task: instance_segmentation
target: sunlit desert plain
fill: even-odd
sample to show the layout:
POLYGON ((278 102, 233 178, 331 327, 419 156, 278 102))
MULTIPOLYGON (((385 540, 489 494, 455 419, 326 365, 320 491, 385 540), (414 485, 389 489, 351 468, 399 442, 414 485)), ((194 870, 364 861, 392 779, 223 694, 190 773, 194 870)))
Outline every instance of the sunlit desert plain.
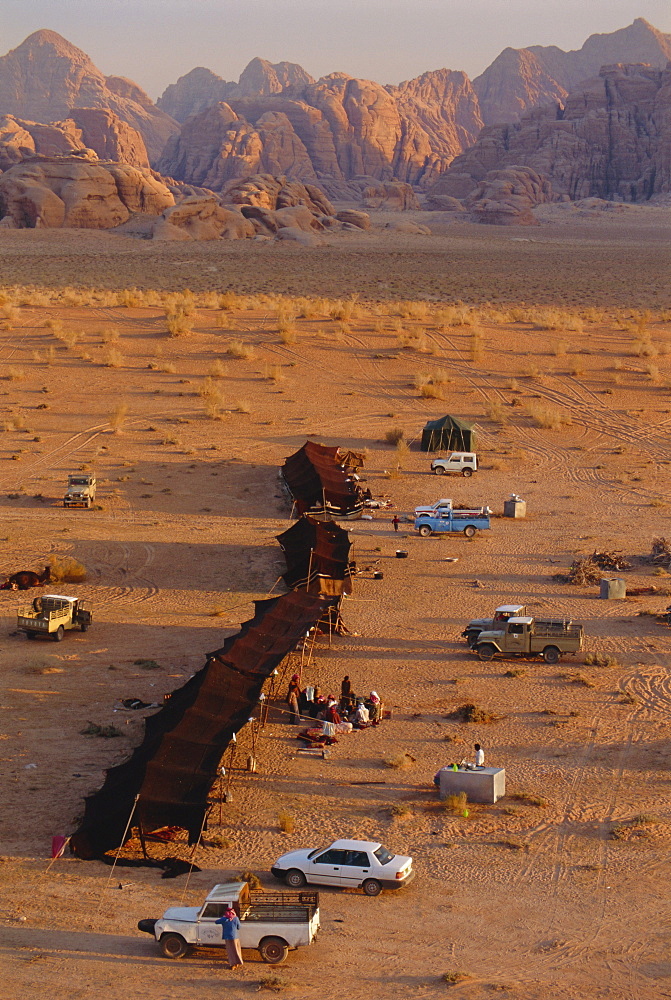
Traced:
MULTIPOLYGON (((671 575, 649 561, 653 538, 671 535, 671 319, 663 210, 629 207, 611 218, 551 208, 541 227, 495 231, 433 215, 434 235, 342 237, 317 249, 215 243, 156 247, 129 234, 3 232, 0 308, 0 531, 5 574, 71 558, 86 568, 86 580, 58 586, 90 602, 95 622, 88 633, 70 632, 62 643, 29 642, 14 628, 22 594, 0 591, 2 835, 2 995, 60 998, 240 998, 270 988, 295 998, 368 997, 654 998, 671 995, 666 876, 671 817, 669 762, 671 632, 657 616, 671 601, 671 575), (155 868, 115 868, 66 856, 50 863, 51 837, 73 833, 86 796, 139 743, 146 711, 122 710, 121 698, 161 704, 253 613, 252 601, 282 591, 283 558, 275 537, 289 526, 291 511, 277 479, 282 461, 308 440, 366 450, 365 486, 393 506, 347 525, 360 571, 342 612, 351 634, 319 639, 303 679, 335 693, 347 673, 357 692, 379 691, 392 716, 377 728, 342 736, 326 760, 298 756, 295 732, 277 713, 256 742, 257 774, 244 771, 251 733, 240 732, 228 803, 215 787, 208 829, 194 853, 184 840, 149 851, 176 853, 202 870, 166 881, 155 868), (228 972, 219 953, 205 950, 171 963, 135 925, 181 901, 195 905, 215 882, 250 869, 271 889, 270 864, 292 847, 325 845, 338 836, 373 839, 415 859, 416 879, 408 889, 370 899, 354 891, 321 891, 322 930, 316 944, 271 971, 251 952, 242 972, 228 972), (465 622, 512 600, 584 623, 586 651, 552 666, 539 660, 480 662, 459 637, 465 622), (456 816, 439 804, 431 779, 442 764, 471 757, 476 740, 507 775, 507 797, 456 816), (424 422, 449 412, 477 424, 480 471, 472 479, 434 477, 418 443, 424 422), (442 497, 493 508, 492 529, 474 537, 420 538, 404 519, 396 536, 390 518, 442 497), (575 587, 554 577, 594 550, 619 551, 631 563, 626 586, 656 591, 618 601, 599 600, 599 586, 575 587), (95 471, 99 494, 92 510, 62 508, 67 473, 95 471), (513 491, 528 501, 526 520, 499 517, 513 491), (462 723, 451 716, 467 702, 482 709, 487 723, 462 723), (109 740, 81 733, 91 724, 121 732, 109 740)), ((122 855, 140 855, 136 839, 122 855)))

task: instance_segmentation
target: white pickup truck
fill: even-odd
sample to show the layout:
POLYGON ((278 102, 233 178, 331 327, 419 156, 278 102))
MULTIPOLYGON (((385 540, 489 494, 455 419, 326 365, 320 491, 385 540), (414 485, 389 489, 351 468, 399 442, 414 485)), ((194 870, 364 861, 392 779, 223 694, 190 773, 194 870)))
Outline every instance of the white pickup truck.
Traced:
POLYGON ((234 909, 240 920, 239 943, 242 949, 257 949, 264 963, 280 964, 285 961, 290 950, 312 944, 320 927, 319 893, 310 891, 289 893, 279 892, 250 892, 247 882, 215 884, 200 907, 170 907, 159 920, 147 919, 138 921, 138 930, 154 935, 164 957, 179 958, 189 953, 193 947, 226 947, 222 937, 222 926, 216 922, 230 906, 234 909))

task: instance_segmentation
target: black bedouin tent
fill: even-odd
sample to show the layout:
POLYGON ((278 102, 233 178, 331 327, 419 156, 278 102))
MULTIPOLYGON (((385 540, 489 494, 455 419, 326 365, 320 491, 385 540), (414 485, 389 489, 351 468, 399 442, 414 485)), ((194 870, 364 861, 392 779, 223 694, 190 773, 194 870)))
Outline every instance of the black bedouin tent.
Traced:
POLYGON ((339 596, 352 593, 350 554, 351 544, 348 532, 335 523, 319 521, 312 517, 304 515, 282 534, 276 536, 285 556, 287 570, 282 577, 288 587, 305 589, 310 593, 332 596, 339 596))
POLYGON ((421 445, 421 451, 436 451, 441 450, 464 451, 468 452, 475 451, 475 434, 474 425, 451 415, 447 415, 441 418, 427 422, 422 432, 421 445))
POLYGON ((349 480, 348 470, 356 459, 359 465, 363 464, 364 456, 335 447, 330 447, 308 441, 295 453, 286 459, 281 471, 283 478, 300 514, 307 512, 316 517, 330 517, 342 519, 351 519, 360 517, 363 510, 363 502, 360 490, 355 482, 349 480))
POLYGON ((102 789, 86 798, 83 820, 69 843, 73 853, 82 858, 96 858, 121 845, 129 819, 133 813, 132 825, 150 831, 163 826, 177 826, 187 829, 190 843, 196 842, 202 829, 208 806, 208 794, 217 777, 220 760, 234 733, 243 728, 258 700, 265 680, 305 634, 322 617, 329 602, 299 590, 271 599, 256 601, 254 618, 244 623, 237 634, 227 639, 221 648, 207 655, 206 665, 170 696, 164 707, 146 720, 144 740, 127 761, 108 770, 102 789))

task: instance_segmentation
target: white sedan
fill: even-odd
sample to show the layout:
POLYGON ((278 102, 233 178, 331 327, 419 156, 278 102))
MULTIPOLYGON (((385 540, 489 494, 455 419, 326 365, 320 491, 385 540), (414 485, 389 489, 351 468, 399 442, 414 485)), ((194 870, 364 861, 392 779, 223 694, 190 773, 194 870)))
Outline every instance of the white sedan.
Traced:
POLYGON ((337 840, 327 847, 293 851, 281 856, 271 868, 271 873, 295 890, 309 883, 356 888, 361 887, 368 896, 377 896, 382 889, 396 889, 407 885, 414 876, 411 857, 395 855, 386 850, 380 843, 355 840, 337 840))

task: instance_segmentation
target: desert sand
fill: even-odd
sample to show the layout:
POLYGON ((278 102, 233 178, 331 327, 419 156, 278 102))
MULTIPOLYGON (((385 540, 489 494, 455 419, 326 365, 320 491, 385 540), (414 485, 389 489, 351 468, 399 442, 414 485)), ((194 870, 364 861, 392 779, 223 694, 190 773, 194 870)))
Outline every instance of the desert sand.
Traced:
MULTIPOLYGON (((349 997, 485 998, 497 992, 521 1000, 658 998, 671 995, 666 874, 671 806, 669 746, 671 634, 653 615, 666 606, 669 580, 647 561, 653 537, 668 534, 671 332, 663 230, 656 215, 549 222, 531 230, 493 230, 448 220, 436 236, 365 235, 317 250, 218 243, 158 248, 126 234, 2 232, 0 511, 4 572, 41 568, 50 556, 73 556, 88 569, 86 582, 59 586, 92 602, 96 621, 88 634, 69 633, 61 645, 27 641, 14 630, 21 594, 0 591, 2 665, 0 929, 4 997, 23 1000, 39 991, 53 1000, 245 997, 274 974, 287 996, 312 1000, 332 991, 349 997), (342 613, 353 635, 320 640, 303 678, 334 692, 348 673, 357 692, 378 689, 393 716, 379 728, 343 737, 326 761, 298 758, 293 730, 283 721, 267 725, 257 747, 258 773, 235 772, 231 803, 215 804, 205 840, 192 858, 203 871, 163 882, 155 869, 123 869, 65 857, 49 865, 51 836, 72 833, 84 799, 140 740, 145 712, 119 711, 122 697, 156 702, 183 682, 277 584, 284 563, 275 536, 289 525, 290 510, 278 487, 278 466, 307 439, 369 450, 364 475, 374 495, 390 498, 393 508, 349 525, 358 564, 382 568, 383 580, 360 575, 342 613), (202 951, 172 965, 135 923, 181 901, 196 904, 213 883, 249 868, 271 889, 270 864, 288 848, 325 844, 337 836, 372 838, 414 858, 418 877, 407 890, 373 899, 331 888, 321 891, 322 930, 317 942, 272 971, 251 952, 241 973, 226 972, 220 953, 202 951), (553 666, 537 661, 480 663, 458 636, 465 622, 513 599, 584 622, 587 652, 610 658, 611 666, 586 665, 582 654, 553 666), (526 520, 493 519, 491 532, 423 540, 405 522, 396 536, 389 519, 442 496, 501 510, 513 490, 528 501, 526 520), (507 773, 508 796, 494 806, 471 806, 466 818, 439 806, 431 781, 438 766, 471 755, 476 740, 507 773), (478 422, 481 471, 471 479, 433 477, 417 441, 424 422, 448 411, 478 422), (603 602, 596 587, 573 587, 552 578, 575 558, 601 548, 620 549, 632 564, 627 585, 658 587, 654 595, 603 602), (64 510, 60 502, 67 472, 93 468, 99 481, 97 510, 64 510), (449 714, 470 701, 497 717, 486 726, 454 722, 449 714), (81 735, 89 722, 122 730, 115 740, 81 735), (183 318, 176 337, 168 333, 165 306, 183 318), (403 429, 409 449, 385 443, 392 429, 403 429), (280 832, 280 810, 294 818, 294 832, 280 832), (388 766, 405 753, 415 759, 406 768, 388 766), (393 557, 400 543, 410 558, 393 557)), ((239 737, 239 763, 249 751, 249 732, 239 737)), ((184 840, 167 852, 192 857, 184 840)))

